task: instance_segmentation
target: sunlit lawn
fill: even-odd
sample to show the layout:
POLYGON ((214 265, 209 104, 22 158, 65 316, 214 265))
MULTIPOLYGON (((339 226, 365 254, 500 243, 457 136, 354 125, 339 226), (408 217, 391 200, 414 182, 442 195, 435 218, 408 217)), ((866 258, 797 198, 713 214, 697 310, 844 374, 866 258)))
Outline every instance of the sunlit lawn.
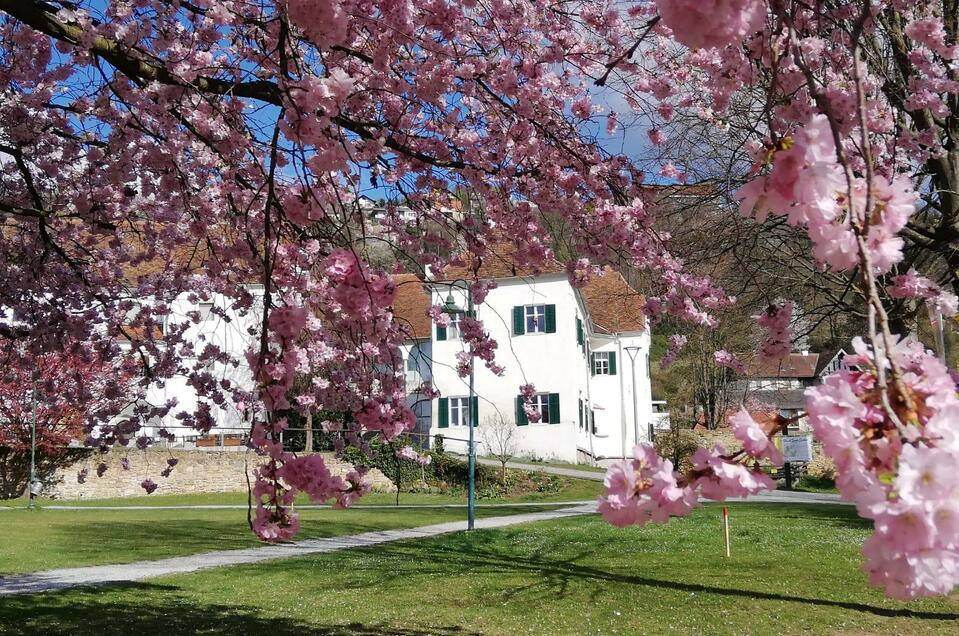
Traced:
MULTIPOLYGON (((245 509, 204 510, 200 509, 116 510, 97 510, 98 505, 142 506, 225 505, 246 505, 246 493, 213 493, 62 502, 40 501, 40 510, 24 510, 22 502, 17 502, 18 509, 0 512, 0 575, 74 566, 127 562, 189 554, 211 550, 247 547, 258 544, 247 525, 245 509), (90 510, 59 510, 42 508, 54 504, 82 504, 90 510)), ((300 511, 302 531, 297 538, 316 538, 386 529, 420 526, 465 518, 465 508, 440 509, 436 508, 363 509, 359 507, 350 510, 304 509, 300 511)), ((504 515, 554 509, 548 502, 595 499, 601 486, 594 482, 574 480, 563 492, 534 495, 506 500, 481 500, 477 515, 481 516, 504 515), (525 502, 544 503, 536 507, 483 507, 488 503, 503 504, 525 502)), ((402 493, 399 500, 402 505, 431 504, 465 504, 465 495, 415 494, 402 493)), ((371 494, 360 501, 362 505, 395 503, 395 495, 371 494)))
POLYGON ((959 599, 928 599, 907 603, 886 600, 879 591, 870 590, 860 569, 859 545, 869 530, 847 507, 735 503, 731 508, 733 557, 723 557, 719 507, 713 506, 665 526, 616 530, 593 516, 433 538, 156 579, 147 583, 4 598, 0 605, 0 633, 138 634, 243 634, 357 636, 396 634, 407 636, 485 634, 852 634, 858 636, 880 634, 957 634, 959 599))
MULTIPOLYGON (((54 506, 172 506, 199 505, 247 505, 247 491, 231 492, 164 495, 156 494, 148 496, 100 499, 58 500, 40 499, 36 502, 39 507, 54 506)), ((560 492, 544 493, 532 493, 506 498, 477 499, 478 505, 512 503, 559 502, 589 500, 596 499, 602 491, 602 483, 591 480, 566 478, 567 485, 560 492)), ((399 501, 401 505, 436 504, 441 505, 466 505, 466 490, 459 490, 448 494, 432 493, 399 493, 399 501)), ((373 505, 388 505, 397 503, 397 494, 385 493, 370 493, 359 500, 356 506, 373 505)), ((21 508, 27 506, 26 499, 0 501, 0 506, 21 508)), ((305 497, 301 497, 297 503, 310 504, 305 497)))

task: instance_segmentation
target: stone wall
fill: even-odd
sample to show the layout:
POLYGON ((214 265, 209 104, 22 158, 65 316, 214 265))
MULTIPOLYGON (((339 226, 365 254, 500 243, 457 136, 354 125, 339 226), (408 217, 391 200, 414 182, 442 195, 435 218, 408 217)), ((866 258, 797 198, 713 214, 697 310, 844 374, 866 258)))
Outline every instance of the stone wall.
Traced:
MULTIPOLYGON (((239 491, 247 489, 245 471, 249 471, 251 484, 253 480, 252 471, 260 458, 252 453, 238 452, 164 450, 133 451, 128 450, 115 450, 104 456, 94 456, 59 471, 48 481, 44 496, 69 500, 145 496, 145 492, 139 485, 146 478, 152 478, 159 486, 154 494, 180 494, 239 491), (180 460, 168 478, 159 476, 170 456, 180 460), (96 467, 100 460, 105 462, 109 468, 102 477, 96 477, 96 467), (84 484, 77 483, 77 471, 84 468, 90 471, 84 484), (124 470, 119 461, 126 457, 130 470, 124 470)), ((374 491, 395 492, 395 485, 379 470, 371 469, 365 478, 372 483, 374 491)), ((322 453, 333 475, 345 476, 352 467, 349 463, 336 459, 331 453, 322 453)))

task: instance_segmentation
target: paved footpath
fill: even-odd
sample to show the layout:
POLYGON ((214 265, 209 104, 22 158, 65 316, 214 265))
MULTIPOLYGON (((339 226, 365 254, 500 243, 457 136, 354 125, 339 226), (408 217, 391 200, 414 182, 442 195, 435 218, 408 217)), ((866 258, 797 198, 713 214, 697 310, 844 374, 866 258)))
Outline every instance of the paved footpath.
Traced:
MULTIPOLYGON (((350 549, 409 539, 426 538, 466 530, 466 521, 456 521, 413 528, 370 532, 361 534, 234 550, 218 551, 164 559, 123 564, 60 569, 0 578, 0 596, 42 592, 73 587, 118 582, 138 581, 166 575, 188 573, 206 569, 350 549)), ((552 511, 477 519, 475 525, 477 529, 497 528, 532 522, 579 516, 597 512, 593 503, 552 511)))
MULTIPOLYGON (((818 504, 828 504, 851 505, 841 500, 838 494, 830 493, 816 493, 797 491, 776 490, 755 495, 745 499, 730 499, 729 501, 740 502, 745 501, 775 503, 818 504)), ((560 475, 570 477, 599 481, 603 481, 606 472, 593 471, 571 468, 551 466, 542 464, 515 462, 507 462, 507 467, 522 470, 560 475)), ((477 462, 481 464, 500 467, 500 462, 491 459, 478 457, 477 462)))

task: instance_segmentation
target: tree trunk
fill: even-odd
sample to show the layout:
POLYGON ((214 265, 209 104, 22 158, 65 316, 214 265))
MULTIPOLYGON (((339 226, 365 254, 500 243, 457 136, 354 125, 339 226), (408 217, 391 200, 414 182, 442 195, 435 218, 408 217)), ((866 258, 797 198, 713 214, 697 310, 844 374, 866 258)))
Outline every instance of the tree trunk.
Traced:
POLYGON ((305 453, 312 453, 314 449, 312 421, 312 411, 308 410, 306 415, 305 434, 305 453))

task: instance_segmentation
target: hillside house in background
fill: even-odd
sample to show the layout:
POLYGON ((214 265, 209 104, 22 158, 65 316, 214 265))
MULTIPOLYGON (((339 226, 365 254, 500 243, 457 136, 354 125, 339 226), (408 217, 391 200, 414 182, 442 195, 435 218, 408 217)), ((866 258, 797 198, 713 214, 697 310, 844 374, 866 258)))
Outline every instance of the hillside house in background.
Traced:
MULTIPOLYGON (((820 384, 824 378, 844 368, 845 350, 824 352, 813 352, 805 351, 792 353, 781 360, 756 360, 747 367, 747 377, 734 383, 731 390, 734 401, 748 401, 767 405, 778 411, 783 417, 792 417, 804 411, 804 392, 806 388, 820 384)), ((805 420, 795 423, 794 430, 805 430, 805 420)))

